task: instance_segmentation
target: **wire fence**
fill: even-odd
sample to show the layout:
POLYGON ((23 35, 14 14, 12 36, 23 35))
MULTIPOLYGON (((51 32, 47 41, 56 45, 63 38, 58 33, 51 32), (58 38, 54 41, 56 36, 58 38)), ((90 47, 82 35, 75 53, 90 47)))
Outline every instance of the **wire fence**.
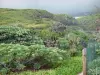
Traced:
POLYGON ((87 52, 86 58, 87 62, 86 67, 87 65, 87 70, 86 68, 87 72, 87 75, 100 75, 100 42, 95 41, 97 40, 90 39, 92 40, 89 40, 87 47, 86 54, 87 52))

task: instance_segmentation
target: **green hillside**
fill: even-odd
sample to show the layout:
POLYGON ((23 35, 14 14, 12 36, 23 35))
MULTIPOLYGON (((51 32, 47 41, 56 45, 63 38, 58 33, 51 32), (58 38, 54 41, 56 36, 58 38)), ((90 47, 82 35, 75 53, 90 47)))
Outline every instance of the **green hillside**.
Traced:
MULTIPOLYGON (((21 23, 19 24, 25 25, 32 24, 33 25, 41 23, 39 24, 43 23, 42 24, 44 23, 44 18, 51 19, 53 18, 53 14, 50 13, 44 10, 40 10, 34 9, 35 10, 29 9, 0 9, 0 25, 11 24, 15 23, 13 24, 18 23, 16 24, 21 23)), ((48 24, 48 21, 45 20, 46 21, 45 24, 48 24)))
MULTIPOLYGON (((67 14, 54 14, 49 12, 45 10, 35 9, 14 9, 0 8, 0 75, 67 75, 76 75, 81 72, 82 72, 82 49, 87 46, 89 40, 96 39, 96 41, 100 42, 100 33, 91 32, 87 32, 93 30, 97 27, 95 26, 100 26, 100 18, 99 14, 97 14, 81 17, 83 18, 76 19, 71 16, 67 14)), ((100 50, 98 50, 98 56, 100 56, 100 50)))
POLYGON ((84 29, 89 31, 90 30, 94 30, 98 27, 100 26, 100 13, 99 13, 97 14, 96 14, 85 16, 82 17, 77 19, 78 22, 80 27, 82 27, 84 29))
POLYGON ((40 27, 44 27, 42 28, 47 27, 52 25, 56 22, 60 22, 66 25, 69 24, 75 24, 75 19, 72 17, 68 15, 62 14, 63 15, 60 14, 56 15, 49 12, 45 10, 35 9, 14 9, 0 8, 0 25, 8 25, 6 24, 10 25, 8 24, 12 25, 10 24, 17 25, 23 25, 27 27, 37 27, 35 28, 40 27))

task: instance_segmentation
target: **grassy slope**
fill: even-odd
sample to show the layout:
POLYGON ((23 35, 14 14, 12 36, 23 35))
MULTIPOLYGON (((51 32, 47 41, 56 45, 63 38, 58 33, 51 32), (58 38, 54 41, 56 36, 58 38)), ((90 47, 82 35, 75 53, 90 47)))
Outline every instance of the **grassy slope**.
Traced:
POLYGON ((72 57, 71 60, 67 60, 63 62, 61 66, 55 69, 47 70, 41 70, 36 72, 28 71, 23 72, 18 74, 19 73, 13 73, 10 75, 76 75, 80 72, 82 71, 82 58, 80 57, 72 57))
POLYGON ((0 8, 0 25, 15 24, 20 24, 25 26, 29 25, 27 26, 30 27, 32 26, 33 28, 34 24, 36 28, 37 25, 41 25, 42 26, 43 24, 43 28, 46 24, 48 26, 49 24, 50 26, 53 21, 52 18, 53 18, 53 14, 50 13, 44 10, 34 9, 6 9, 0 8))
POLYGON ((76 25, 76 23, 77 21, 72 17, 66 14, 53 14, 45 10, 35 9, 14 9, 0 8, 0 25, 21 25, 27 27, 32 27, 36 28, 40 27, 38 28, 43 27, 43 28, 53 25, 55 23, 60 22, 65 25, 76 25))

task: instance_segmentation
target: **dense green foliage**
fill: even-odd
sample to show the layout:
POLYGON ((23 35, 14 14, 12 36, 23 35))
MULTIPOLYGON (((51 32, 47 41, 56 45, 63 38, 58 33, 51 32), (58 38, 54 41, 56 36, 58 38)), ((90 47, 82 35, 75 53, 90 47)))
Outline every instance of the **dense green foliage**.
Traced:
POLYGON ((99 75, 100 73, 100 57, 98 57, 98 58, 89 63, 88 67, 89 65, 88 70, 88 75, 97 75, 98 74, 99 75))
POLYGON ((6 72, 19 70, 23 70, 25 67, 29 67, 35 69, 39 69, 43 67, 43 66, 50 67, 58 67, 56 66, 60 65, 61 61, 67 59, 68 59, 69 55, 66 51, 62 50, 60 50, 57 48, 47 48, 43 45, 35 45, 27 46, 16 44, 1 44, 0 47, 0 70, 1 74, 2 72, 6 74, 6 72))
MULTIPOLYGON (((62 61, 67 60, 70 56, 70 52, 73 57, 75 53, 76 55, 78 51, 77 46, 75 47, 73 47, 73 50, 71 50, 72 48, 72 45, 70 44, 77 45, 76 43, 80 43, 78 42, 82 40, 81 39, 84 39, 88 38, 86 34, 82 32, 80 33, 80 32, 76 34, 77 33, 70 31, 72 32, 64 33, 62 36, 62 33, 58 32, 57 33, 52 31, 51 33, 50 30, 46 29, 42 30, 34 30, 21 27, 15 26, 0 26, 1 30, 0 29, 1 36, 0 55, 0 70, 2 74, 4 74, 8 73, 12 71, 24 70, 26 68, 40 69, 45 68, 45 65, 48 68, 55 68, 61 65, 62 61), (49 42, 56 41, 56 42, 52 43, 57 45, 52 46, 49 44, 48 43, 49 48, 46 47, 44 47, 48 45, 42 42, 46 42, 44 41, 49 40, 49 42), (74 37, 77 36, 76 38, 72 38, 70 37, 74 37), (83 37, 79 36, 82 35, 83 35, 83 37), (6 43, 7 44, 2 44, 2 43, 6 43), (78 39, 77 42, 76 39, 78 39), (72 51, 74 50, 75 48, 75 51, 72 51), (63 36, 64 38, 61 37, 63 36), (82 38, 80 39, 77 38, 82 38), (10 44, 11 43, 13 44, 10 44)), ((78 47, 81 46, 80 44, 78 47)), ((80 49, 82 49, 81 47, 80 49)))
POLYGON ((0 43, 15 43, 16 44, 17 43, 26 45, 37 44, 43 44, 43 40, 42 42, 41 38, 38 37, 34 34, 36 33, 31 31, 31 30, 20 27, 16 26, 8 26, 2 25, 4 26, 0 26, 0 43))
POLYGON ((27 71, 17 74, 19 73, 11 73, 11 75, 76 75, 80 72, 82 71, 82 61, 81 57, 74 57, 69 60, 64 61, 64 63, 62 63, 62 65, 55 69, 49 70, 40 70, 37 72, 27 71), (78 64, 78 65, 77 66, 77 64, 78 64))
MULTIPOLYGON (((81 55, 82 46, 84 43, 85 42, 87 43, 90 38, 95 38, 99 43, 100 39, 100 33, 98 33, 92 32, 99 26, 100 20, 100 15, 98 14, 86 16, 76 19, 71 16, 64 14, 53 14, 45 10, 33 9, 8 9, 0 8, 0 73, 2 73, 2 75, 13 72, 21 71, 26 70, 30 70, 51 69, 52 67, 52 70, 35 72, 34 73, 29 71, 30 72, 23 72, 18 75, 42 75, 40 74, 47 75, 77 75, 82 69, 82 62, 80 57, 75 57, 74 59, 74 56, 81 55), (73 58, 71 57, 72 55, 73 57, 73 58)), ((96 67, 91 66, 91 64, 95 64, 94 60, 93 63, 90 63, 90 67, 93 71, 95 68, 96 67)), ((97 50, 98 55, 100 54, 99 50, 97 50)), ((91 74, 92 73, 89 69, 89 73, 91 74)), ((99 61, 100 60, 97 60, 97 64, 99 61)), ((13 75, 16 73, 12 73, 13 75)))
POLYGON ((64 62, 61 66, 56 69, 56 71, 57 75, 60 75, 58 74, 63 75, 76 75, 80 72, 82 71, 82 59, 78 57, 75 57, 71 59, 72 60, 66 61, 64 62), (78 64, 78 65, 77 66, 77 64, 78 64))

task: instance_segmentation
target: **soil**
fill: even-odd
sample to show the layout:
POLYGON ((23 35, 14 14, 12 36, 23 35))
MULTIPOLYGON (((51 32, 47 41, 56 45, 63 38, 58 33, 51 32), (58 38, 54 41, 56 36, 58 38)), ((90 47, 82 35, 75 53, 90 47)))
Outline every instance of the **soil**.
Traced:
POLYGON ((82 72, 77 75, 83 75, 83 72, 82 72))

